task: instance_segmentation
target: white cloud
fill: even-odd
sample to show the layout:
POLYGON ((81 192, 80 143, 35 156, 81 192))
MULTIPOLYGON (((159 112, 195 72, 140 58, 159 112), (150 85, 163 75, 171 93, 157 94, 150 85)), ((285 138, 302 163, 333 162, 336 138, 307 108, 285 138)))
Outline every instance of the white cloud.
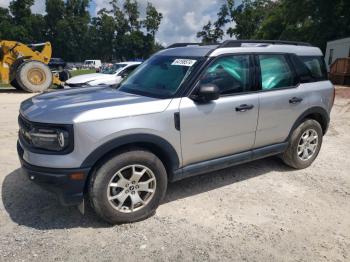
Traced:
POLYGON ((93 14, 91 15, 97 15, 97 12, 102 9, 105 8, 110 8, 110 3, 109 5, 110 0, 93 0, 93 5, 95 5, 95 9, 93 14))
POLYGON ((34 4, 31 8, 32 12, 38 14, 45 14, 45 0, 35 0, 34 4))
POLYGON ((1 0, 0 3, 0 7, 7 8, 8 7, 11 0, 1 0))

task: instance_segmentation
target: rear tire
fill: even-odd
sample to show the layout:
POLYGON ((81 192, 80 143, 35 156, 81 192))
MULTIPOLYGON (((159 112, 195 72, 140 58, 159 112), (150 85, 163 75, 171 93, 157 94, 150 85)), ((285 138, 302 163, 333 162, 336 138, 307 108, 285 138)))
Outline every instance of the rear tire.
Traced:
POLYGON ((140 149, 136 149, 131 151, 126 151, 112 157, 104 162, 93 174, 89 182, 89 197, 93 208, 98 215, 104 220, 112 224, 129 223, 139 221, 147 218, 154 214, 156 209, 161 202, 166 192, 167 186, 167 174, 164 166, 158 157, 150 152, 140 149))
POLYGON ((15 80, 22 89, 28 92, 32 92, 34 93, 38 92, 42 92, 46 90, 51 87, 53 79, 52 73, 49 67, 45 64, 39 61, 27 60, 20 65, 17 69, 15 80))
POLYGON ((302 123, 294 130, 290 139, 288 149, 282 154, 282 159, 286 165, 296 169, 303 169, 309 167, 314 161, 318 155, 322 144, 323 136, 323 132, 320 124, 316 120, 309 119, 302 123))

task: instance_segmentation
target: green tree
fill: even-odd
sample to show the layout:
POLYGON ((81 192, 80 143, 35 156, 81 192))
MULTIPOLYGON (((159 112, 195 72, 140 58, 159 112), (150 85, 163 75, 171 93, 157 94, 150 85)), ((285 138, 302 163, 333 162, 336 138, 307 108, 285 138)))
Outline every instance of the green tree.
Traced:
POLYGON ((10 2, 9 8, 11 16, 8 20, 8 23, 11 27, 11 32, 6 38, 12 37, 12 39, 23 42, 27 43, 43 41, 45 40, 45 24, 41 15, 33 15, 30 8, 34 4, 34 0, 14 0, 10 2))
POLYGON ((146 14, 146 18, 143 22, 144 25, 147 31, 148 32, 154 37, 155 37, 155 33, 158 31, 161 21, 163 17, 162 13, 158 12, 156 8, 149 2, 147 2, 146 14))
POLYGON ((134 0, 125 0, 124 5, 123 4, 124 11, 128 19, 129 24, 130 28, 130 31, 139 31, 140 27, 140 23, 139 19, 140 11, 139 13, 138 3, 134 0))
POLYGON ((162 14, 158 12, 152 4, 147 4, 146 15, 143 21, 140 17, 140 12, 138 3, 134 0, 126 0, 121 3, 117 0, 109 0, 110 8, 100 10, 96 17, 91 18, 88 9, 89 4, 91 0, 45 0, 46 8, 46 15, 32 14, 31 10, 34 0, 12 0, 9 8, 0 8, 0 38, 19 41, 25 43, 51 41, 53 48, 53 56, 61 57, 68 61, 81 61, 90 58, 102 59, 106 61, 119 60, 142 58, 146 58, 155 51, 162 47, 154 41, 156 32, 157 32, 162 18, 162 14))
POLYGON ((26 19, 32 15, 30 7, 34 4, 34 0, 14 0, 10 2, 9 8, 13 17, 13 21, 16 22, 14 23, 18 25, 28 22, 24 19, 26 19))
POLYGON ((235 22, 235 26, 228 29, 227 32, 231 37, 234 35, 239 39, 256 39, 261 24, 269 14, 270 10, 273 10, 274 2, 270 0, 243 0, 242 4, 232 10, 231 15, 231 19, 235 22))
POLYGON ((12 18, 8 9, 0 7, 0 39, 15 39, 15 37, 17 34, 18 33, 14 32, 14 25, 12 19, 12 18))
POLYGON ((201 38, 202 42, 205 43, 215 43, 222 39, 225 33, 222 28, 230 21, 230 13, 229 6, 225 4, 223 4, 217 14, 218 18, 213 24, 210 20, 204 27, 203 25, 202 31, 198 32, 197 34, 197 38, 201 38))

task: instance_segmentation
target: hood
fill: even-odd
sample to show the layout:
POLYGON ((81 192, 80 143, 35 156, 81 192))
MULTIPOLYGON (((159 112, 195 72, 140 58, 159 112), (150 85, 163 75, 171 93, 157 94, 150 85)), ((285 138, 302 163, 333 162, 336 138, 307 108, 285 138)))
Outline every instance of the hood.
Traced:
MULTIPOLYGON (((66 81, 67 84, 83 84, 92 81, 101 81, 115 79, 117 75, 113 74, 106 74, 98 73, 94 73, 92 74, 87 74, 76 76, 71 78, 66 81)), ((98 83, 99 84, 103 82, 98 83)), ((94 84, 96 84, 95 82, 94 84)))
POLYGON ((113 88, 107 87, 93 87, 89 88, 81 88, 56 91, 45 93, 31 98, 22 102, 20 109, 20 113, 27 119, 34 122, 60 124, 69 124, 81 122, 95 121, 115 118, 128 117, 145 114, 158 113, 164 111, 170 103, 171 99, 159 99, 131 94, 119 91, 113 88))

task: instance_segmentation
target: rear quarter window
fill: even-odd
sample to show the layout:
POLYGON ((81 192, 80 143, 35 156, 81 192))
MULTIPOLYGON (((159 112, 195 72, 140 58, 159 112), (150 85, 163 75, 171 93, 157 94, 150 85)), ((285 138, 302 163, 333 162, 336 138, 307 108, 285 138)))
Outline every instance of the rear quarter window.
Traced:
POLYGON ((310 74, 315 81, 320 81, 327 80, 327 72, 324 59, 322 58, 324 57, 306 56, 301 56, 300 59, 306 67, 309 70, 310 74))

